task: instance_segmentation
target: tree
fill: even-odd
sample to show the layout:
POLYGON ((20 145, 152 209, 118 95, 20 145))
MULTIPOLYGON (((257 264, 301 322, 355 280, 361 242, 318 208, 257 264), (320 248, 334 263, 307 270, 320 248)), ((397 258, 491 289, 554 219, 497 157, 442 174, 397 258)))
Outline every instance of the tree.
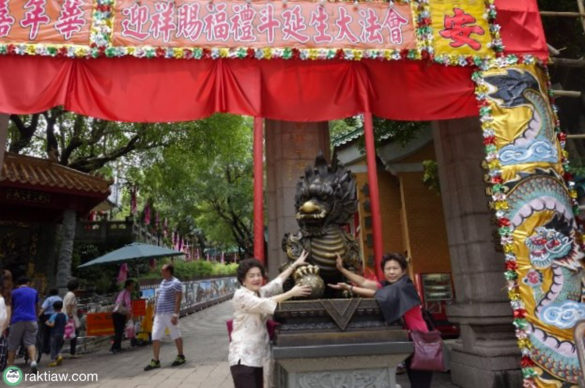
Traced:
POLYGON ((171 124, 123 123, 92 118, 65 111, 60 106, 41 113, 30 115, 10 115, 11 123, 9 127, 9 144, 8 151, 16 153, 25 153, 39 155, 45 154, 48 158, 68 167, 87 173, 92 173, 98 171, 109 163, 117 160, 133 152, 139 152, 163 146, 171 142, 174 137, 171 124))
POLYGON ((182 234, 194 233, 195 230, 202 230, 207 240, 221 246, 237 246, 241 252, 251 256, 253 252, 252 214, 253 195, 252 184, 252 138, 251 121, 242 117, 228 114, 217 114, 206 119, 184 124, 181 140, 168 146, 159 155, 143 154, 142 159, 147 168, 143 169, 132 168, 128 174, 141 188, 141 196, 152 198, 161 213, 178 223, 182 234), (189 226, 184 222, 189 216, 194 221, 189 226))

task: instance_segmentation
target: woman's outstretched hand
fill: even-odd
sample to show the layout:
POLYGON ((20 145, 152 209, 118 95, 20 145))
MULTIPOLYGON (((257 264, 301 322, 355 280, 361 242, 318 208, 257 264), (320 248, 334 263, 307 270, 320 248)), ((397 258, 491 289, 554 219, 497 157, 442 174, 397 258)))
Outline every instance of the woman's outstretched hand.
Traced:
POLYGON ((294 267, 295 268, 306 263, 306 259, 308 256, 308 252, 305 250, 304 249, 301 253, 301 254, 297 260, 296 259, 293 265, 294 267))
POLYGON ((295 285, 291 290, 291 295, 294 297, 305 297, 310 295, 312 291, 311 287, 307 285, 295 285))
POLYGON ((339 282, 336 284, 328 284, 329 287, 338 290, 349 290, 351 286, 348 284, 343 282, 339 282))

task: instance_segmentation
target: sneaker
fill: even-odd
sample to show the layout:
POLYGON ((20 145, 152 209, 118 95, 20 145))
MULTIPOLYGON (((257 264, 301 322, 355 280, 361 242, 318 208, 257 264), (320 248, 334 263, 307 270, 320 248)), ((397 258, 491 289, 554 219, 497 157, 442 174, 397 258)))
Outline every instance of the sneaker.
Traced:
POLYGON ((145 371, 148 371, 153 369, 160 368, 160 362, 161 361, 152 359, 149 364, 145 367, 144 368, 145 371))
POLYGON ((56 362, 58 361, 56 360, 51 362, 47 365, 50 367, 55 367, 59 365, 61 363, 56 362))
POLYGON ((59 355, 56 360, 57 365, 60 365, 62 363, 63 359, 64 358, 60 355, 59 355))
POLYGON ((30 365, 31 369, 31 373, 36 374, 38 370, 36 361, 32 361, 30 365))
POLYGON ((171 365, 172 366, 177 366, 185 364, 186 360, 184 355, 177 355, 176 359, 175 359, 171 365))

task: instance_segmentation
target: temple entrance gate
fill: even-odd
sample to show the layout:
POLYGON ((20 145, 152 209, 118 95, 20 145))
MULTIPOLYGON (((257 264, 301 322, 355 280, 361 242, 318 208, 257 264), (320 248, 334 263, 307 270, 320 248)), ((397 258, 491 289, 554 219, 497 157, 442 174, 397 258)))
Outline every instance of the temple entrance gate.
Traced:
MULTIPOLYGON (((585 314, 580 282, 582 253, 574 219, 575 193, 567 165, 567 157, 552 102, 546 69, 547 51, 535 1, 423 0, 355 3, 294 1, 287 2, 186 0, 177 2, 88 0, 26 2, 22 1, 0 2, 0 112, 27 114, 62 104, 66 109, 92 116, 123 121, 174 121, 198 119, 219 111, 255 116, 256 255, 263 259, 262 212, 262 118, 287 121, 321 121, 363 113, 372 202, 375 260, 380 261, 382 250, 373 136, 372 115, 398 120, 449 120, 479 116, 485 156, 483 163, 492 213, 496 220, 505 266, 505 277, 521 359, 522 375, 525 386, 544 386, 555 381, 575 384, 580 373, 570 328, 585 314)), ((467 286, 472 283, 494 288, 495 262, 480 260, 484 252, 462 265, 454 258, 454 267, 460 266, 459 295, 474 308, 454 308, 452 313, 470 333, 461 351, 479 345, 476 367, 498 352, 489 346, 508 347, 507 338, 483 330, 477 321, 506 326, 500 297, 467 286), (474 276, 475 265, 482 269, 474 276)), ((460 123, 437 123, 442 151, 449 150, 448 138, 465 145, 460 123)), ((480 202, 472 174, 463 169, 458 179, 447 183, 447 194, 468 190, 480 202)), ((448 234, 453 251, 458 242, 456 229, 448 234)), ((5 142, 7 125, 0 123, 0 141, 5 142)), ((453 158, 444 152, 443 171, 453 158)), ((446 206, 454 212, 468 204, 446 206)))

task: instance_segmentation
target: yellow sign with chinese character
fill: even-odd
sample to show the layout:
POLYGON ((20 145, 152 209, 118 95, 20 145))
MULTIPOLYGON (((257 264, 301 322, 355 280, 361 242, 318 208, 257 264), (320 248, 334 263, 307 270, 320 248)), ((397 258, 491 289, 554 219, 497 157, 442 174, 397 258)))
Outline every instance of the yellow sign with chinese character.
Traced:
POLYGON ((483 0, 468 0, 464 1, 444 0, 437 0, 430 3, 431 21, 433 30, 434 50, 434 55, 467 56, 479 56, 486 57, 495 56, 490 47, 492 39, 487 18, 487 9, 483 0))

